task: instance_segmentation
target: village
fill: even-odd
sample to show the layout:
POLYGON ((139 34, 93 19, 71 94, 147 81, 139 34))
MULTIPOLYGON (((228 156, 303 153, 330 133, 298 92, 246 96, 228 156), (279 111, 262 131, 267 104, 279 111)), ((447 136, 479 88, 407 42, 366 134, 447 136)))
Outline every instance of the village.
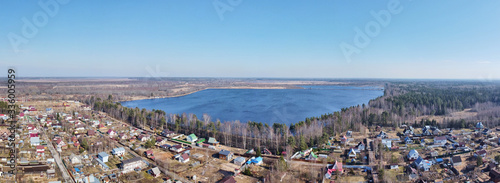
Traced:
MULTIPOLYGON (((319 172, 322 182, 466 182, 500 182, 500 172, 497 165, 500 160, 499 143, 500 129, 488 129, 480 122, 471 127, 459 129, 440 129, 435 126, 428 125, 418 128, 408 124, 390 128, 375 127, 372 131, 358 132, 349 131, 329 138, 328 143, 289 154, 283 153, 279 156, 262 146, 260 153, 253 149, 242 149, 226 146, 213 137, 200 137, 195 134, 179 134, 167 129, 147 129, 135 127, 110 117, 99 111, 95 111, 88 105, 75 101, 32 102, 26 101, 21 107, 16 145, 18 149, 18 167, 24 180, 31 180, 35 182, 82 182, 86 183, 105 182, 217 182, 225 183, 244 182, 267 182, 266 177, 274 172, 271 164, 282 158, 289 167, 288 171, 300 171, 306 166, 319 172)), ((309 182, 308 180, 300 179, 285 171, 275 175, 286 181, 309 182)), ((1 127, 0 133, 4 149, 2 155, 8 153, 6 141, 11 134, 6 127, 1 127)), ((1 158, 2 172, 8 172, 8 163, 6 158, 1 158)), ((7 179, 12 178, 10 174, 1 174, 7 179)), ((318 180, 312 172, 309 178, 318 180)), ((0 117, 6 119, 5 114, 0 117)))

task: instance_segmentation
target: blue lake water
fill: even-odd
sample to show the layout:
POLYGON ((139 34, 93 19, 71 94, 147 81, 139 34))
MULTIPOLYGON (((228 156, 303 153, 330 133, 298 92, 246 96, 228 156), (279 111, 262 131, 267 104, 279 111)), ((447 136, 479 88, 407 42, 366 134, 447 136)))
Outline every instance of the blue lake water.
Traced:
POLYGON ((294 123, 305 120, 305 118, 310 117, 319 116, 326 113, 331 113, 345 107, 366 104, 371 100, 383 95, 383 88, 379 87, 335 86, 301 86, 306 89, 208 89, 184 96, 171 98, 151 99, 122 102, 123 106, 135 108, 136 107, 150 109, 160 109, 169 114, 194 113, 201 120, 204 112, 212 117, 212 121, 219 119, 222 121, 229 121, 240 120, 241 122, 254 121, 271 124, 277 122, 287 124, 294 123))

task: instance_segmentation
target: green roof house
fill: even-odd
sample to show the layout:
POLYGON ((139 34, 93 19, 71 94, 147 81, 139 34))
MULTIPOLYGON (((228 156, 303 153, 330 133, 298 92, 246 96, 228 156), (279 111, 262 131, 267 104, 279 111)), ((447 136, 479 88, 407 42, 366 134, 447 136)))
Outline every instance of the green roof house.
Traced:
POLYGON ((219 143, 215 138, 211 137, 209 137, 208 143, 212 145, 217 146, 219 143))
POLYGON ((198 138, 195 134, 191 134, 187 137, 187 141, 192 142, 194 142, 198 140, 198 138))

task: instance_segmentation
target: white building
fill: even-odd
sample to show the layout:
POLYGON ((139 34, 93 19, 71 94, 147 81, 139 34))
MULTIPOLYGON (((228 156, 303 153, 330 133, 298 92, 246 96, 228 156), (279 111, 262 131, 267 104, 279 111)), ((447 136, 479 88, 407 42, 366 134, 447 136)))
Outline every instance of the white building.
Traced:
POLYGON ((122 161, 121 165, 122 173, 127 173, 133 171, 134 171, 135 168, 142 168, 146 166, 145 162, 143 161, 141 157, 135 157, 130 159, 124 160, 122 161))
POLYGON ((125 149, 123 147, 120 147, 113 149, 112 152, 113 155, 121 156, 125 154, 125 149))

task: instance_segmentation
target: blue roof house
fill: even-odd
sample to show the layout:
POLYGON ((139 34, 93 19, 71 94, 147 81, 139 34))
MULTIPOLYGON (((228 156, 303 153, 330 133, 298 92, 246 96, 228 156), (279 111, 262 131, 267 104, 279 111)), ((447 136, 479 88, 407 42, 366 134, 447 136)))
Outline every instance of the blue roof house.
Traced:
POLYGON ((429 170, 431 166, 432 165, 430 161, 426 160, 425 160, 421 157, 418 158, 418 159, 414 161, 414 163, 415 167, 416 167, 421 170, 428 171, 429 171, 429 170))
POLYGON ((109 155, 105 152, 100 152, 99 154, 98 152, 98 157, 101 161, 105 163, 108 162, 109 155))
POLYGON ((257 165, 263 164, 262 163, 262 159, 263 161, 262 157, 256 157, 258 158, 253 158, 252 157, 251 162, 257 165))

